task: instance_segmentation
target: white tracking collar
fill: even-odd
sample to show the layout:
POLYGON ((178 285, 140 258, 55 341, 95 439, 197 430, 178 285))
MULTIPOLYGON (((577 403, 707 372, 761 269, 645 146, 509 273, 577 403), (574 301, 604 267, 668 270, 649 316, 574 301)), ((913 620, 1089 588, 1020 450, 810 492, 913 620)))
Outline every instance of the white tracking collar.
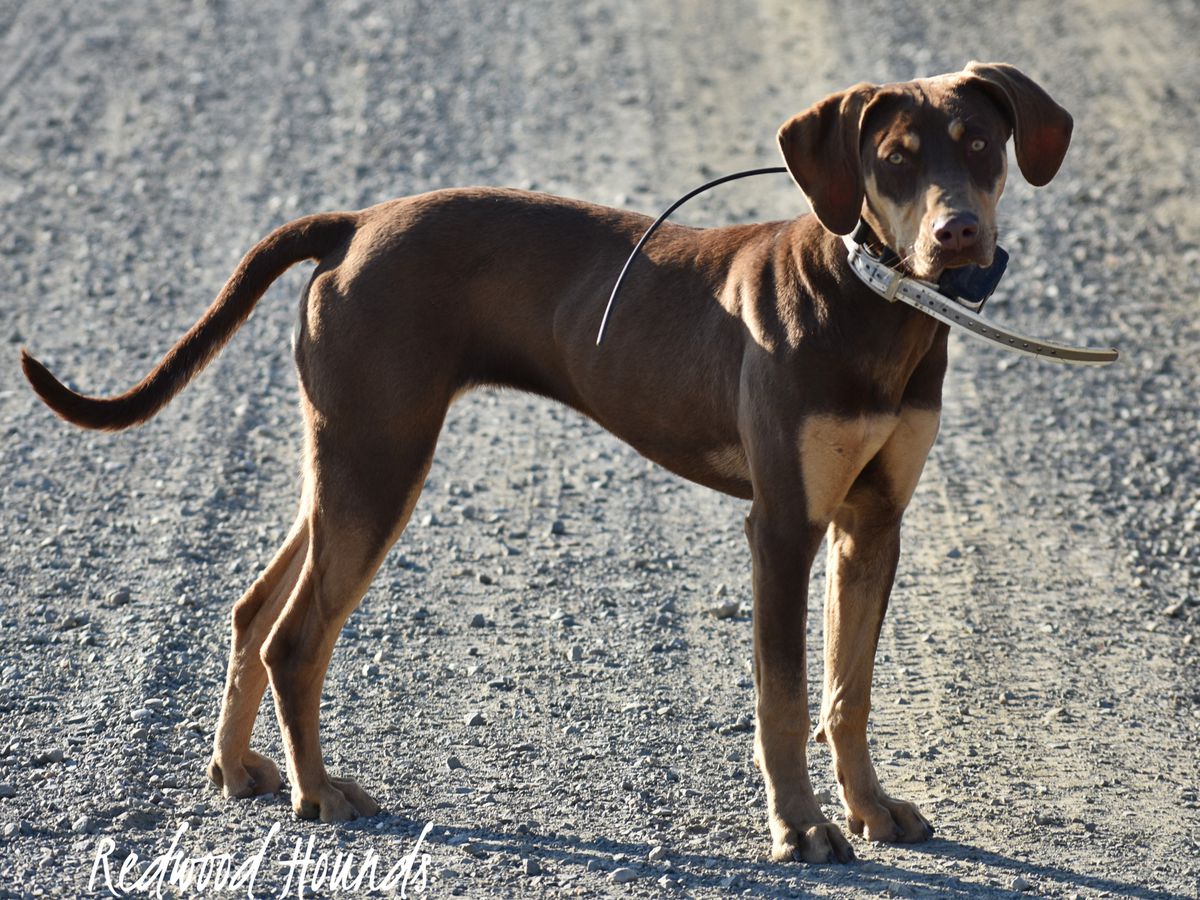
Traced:
POLYGON ((1106 365, 1118 359, 1118 350, 1067 346, 1039 340, 992 324, 962 303, 940 293, 935 285, 908 275, 879 261, 848 234, 842 238, 848 250, 848 260, 854 273, 873 291, 890 302, 901 301, 948 325, 962 329, 972 336, 1008 350, 1068 364, 1087 365, 1106 365))

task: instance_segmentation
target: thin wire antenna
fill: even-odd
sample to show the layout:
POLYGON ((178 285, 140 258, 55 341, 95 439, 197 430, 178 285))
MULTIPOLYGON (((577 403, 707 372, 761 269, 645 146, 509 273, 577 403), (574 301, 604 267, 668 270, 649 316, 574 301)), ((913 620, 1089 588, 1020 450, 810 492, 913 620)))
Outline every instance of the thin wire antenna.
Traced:
POLYGON ((727 182, 757 175, 786 173, 787 169, 781 166, 776 166, 743 171, 727 175, 711 181, 692 190, 678 199, 661 214, 640 238, 627 259, 615 283, 607 303, 597 334, 596 345, 600 345, 602 341, 619 293, 626 275, 645 243, 672 213, 690 199, 703 192, 727 182))

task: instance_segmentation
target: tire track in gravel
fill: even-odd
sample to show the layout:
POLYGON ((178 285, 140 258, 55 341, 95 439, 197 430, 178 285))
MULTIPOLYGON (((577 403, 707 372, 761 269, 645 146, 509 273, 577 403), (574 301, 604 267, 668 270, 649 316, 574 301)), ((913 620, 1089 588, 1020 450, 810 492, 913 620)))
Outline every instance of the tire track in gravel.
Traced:
MULTIPOLYGON (((976 439, 946 441, 931 459, 930 472, 941 499, 943 545, 923 543, 919 569, 939 572, 939 587, 926 598, 938 605, 936 617, 919 616, 908 626, 927 630, 925 640, 954 654, 951 668, 944 658, 925 656, 922 674, 928 682, 951 676, 925 712, 940 726, 926 731, 935 763, 950 755, 948 775, 963 795, 997 808, 996 819, 974 814, 950 825, 971 836, 970 844, 1003 854, 1012 842, 1055 851, 1056 865, 1041 873, 1040 889, 1081 887, 1139 893, 1138 881, 1124 885, 1104 872, 1132 846, 1146 847, 1158 861, 1168 859, 1181 836, 1157 825, 1173 816, 1178 799, 1176 785, 1187 782, 1192 763, 1179 753, 1182 735, 1140 720, 1160 702, 1153 694, 1175 675, 1165 656, 1148 653, 1143 645, 1115 640, 1109 626, 1122 596, 1132 591, 1131 579, 1119 563, 1115 537, 1097 534, 1093 522, 1070 521, 1069 510, 1087 508, 1088 481, 1055 486, 1052 494, 1064 506, 1046 517, 1026 494, 1040 486, 1014 483, 997 469, 978 466, 986 442, 976 439), (956 743, 965 737, 967 760, 946 749, 946 740, 956 743), (956 559, 948 562, 943 552, 949 546, 956 559), (973 702, 959 707, 964 692, 973 702)), ((962 382, 947 415, 969 430, 988 430, 978 411, 986 407, 969 382, 962 382)), ((1159 877, 1179 873, 1161 863, 1155 866, 1159 877)), ((910 728, 910 739, 921 744, 920 728, 910 728)))
POLYGON ((11 90, 30 72, 49 69, 71 35, 71 29, 66 25, 67 14, 51 5, 26 4, 14 4, 15 10, 11 15, 0 13, 0 48, 4 49, 3 58, 8 61, 0 75, 0 116, 7 120, 18 99, 17 93, 11 90))

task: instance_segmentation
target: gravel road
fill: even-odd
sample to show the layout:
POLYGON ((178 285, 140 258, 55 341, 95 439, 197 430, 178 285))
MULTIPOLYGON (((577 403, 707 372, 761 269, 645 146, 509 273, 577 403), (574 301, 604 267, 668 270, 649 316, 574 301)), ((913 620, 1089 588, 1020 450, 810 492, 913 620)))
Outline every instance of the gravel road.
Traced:
MULTIPOLYGON (((145 863, 177 842, 181 854, 250 857, 279 823, 255 885, 261 895, 297 890, 287 859, 311 838, 313 858, 373 852, 390 867, 422 842, 429 881, 409 896, 911 896, 1194 897, 1200 894, 1200 591, 1200 205, 1196 201, 1200 132, 1200 10, 1192 0, 916 4, 913 0, 514 3, 420 2, 0 2, 0 430, 0 897, 84 894, 99 850, 145 863), (1036 77, 1076 116, 1075 143, 1057 180, 1036 192, 1014 176, 1002 207, 1002 239, 1014 260, 988 315, 1048 338, 1119 346, 1121 363, 1102 370, 1063 369, 954 337, 943 427, 905 525, 906 547, 879 655, 871 736, 882 779, 936 822, 938 837, 921 847, 856 844, 857 865, 769 865, 761 784, 751 760, 749 554, 740 525, 747 505, 669 476, 571 411, 517 393, 475 393, 455 405, 416 515, 339 642, 322 707, 330 769, 353 772, 385 805, 381 817, 336 828, 293 821, 286 797, 224 802, 203 777, 224 673, 229 607, 282 540, 296 504, 298 419, 288 343, 305 266, 280 279, 224 354, 150 426, 115 436, 71 430, 35 401, 16 365, 23 344, 76 385, 99 392, 129 387, 196 318, 246 249, 275 225, 306 212, 353 207, 446 185, 526 186, 652 213, 706 177, 776 161, 775 127, 835 88, 959 69, 970 58, 1012 61, 1036 77)), ((706 225, 800 215, 805 201, 783 176, 729 185, 683 211, 679 220, 706 225)), ((254 746, 282 759, 274 717, 264 708, 254 746)), ((826 748, 814 747, 816 789, 835 794, 826 748)), ((810 639, 820 646, 822 597, 813 589, 810 639)))

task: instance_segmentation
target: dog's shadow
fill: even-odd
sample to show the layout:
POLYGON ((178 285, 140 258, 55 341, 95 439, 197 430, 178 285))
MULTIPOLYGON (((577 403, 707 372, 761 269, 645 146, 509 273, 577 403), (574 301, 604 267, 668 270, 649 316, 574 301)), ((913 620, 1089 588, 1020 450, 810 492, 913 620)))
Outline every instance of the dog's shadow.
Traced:
MULTIPOLYGON (((514 867, 522 859, 533 858, 544 873, 559 879, 592 871, 605 878, 620 867, 632 869, 638 881, 656 881, 667 875, 683 893, 714 890, 763 897, 804 896, 822 886, 853 890, 856 894, 953 898, 978 896, 982 892, 1019 894, 1023 889, 1033 896, 1084 891, 1155 900, 1186 900, 1187 895, 1152 889, 1133 882, 1090 875, 1059 866, 1026 862, 957 841, 935 838, 925 844, 904 846, 905 852, 972 864, 972 876, 945 871, 923 871, 866 858, 847 865, 782 864, 706 852, 667 852, 670 865, 647 862, 650 844, 610 841, 592 841, 569 836, 436 826, 424 840, 434 873, 467 868, 465 853, 479 859, 498 854, 512 859, 514 867)), ((419 834, 425 823, 391 815, 383 828, 373 827, 371 832, 419 834)))

